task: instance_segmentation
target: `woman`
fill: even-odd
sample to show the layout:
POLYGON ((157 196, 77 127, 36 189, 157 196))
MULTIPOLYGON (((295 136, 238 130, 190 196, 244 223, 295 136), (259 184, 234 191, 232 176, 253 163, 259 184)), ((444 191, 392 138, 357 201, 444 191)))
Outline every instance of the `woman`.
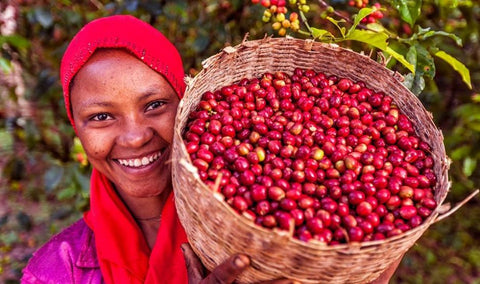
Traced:
MULTIPOLYGON (((178 219, 173 198, 169 161, 174 121, 178 103, 185 90, 183 64, 177 50, 163 35, 151 26, 131 16, 113 16, 93 21, 85 26, 74 38, 65 52, 61 65, 61 77, 67 114, 84 148, 92 167, 90 209, 83 218, 54 237, 33 256, 24 270, 23 283, 231 283, 250 264, 246 255, 234 255, 215 269, 205 278, 203 268, 187 243, 186 235, 178 219)), ((286 280, 279 280, 274 283, 292 283, 286 280)))

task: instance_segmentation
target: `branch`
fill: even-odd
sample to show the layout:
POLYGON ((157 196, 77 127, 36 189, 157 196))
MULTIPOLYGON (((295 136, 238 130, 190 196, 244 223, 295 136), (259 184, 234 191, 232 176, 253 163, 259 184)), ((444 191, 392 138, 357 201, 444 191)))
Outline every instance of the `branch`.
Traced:
MULTIPOLYGON (((351 24, 354 22, 348 17, 340 13, 335 10, 334 9, 332 13, 336 16, 342 19, 351 24)), ((328 3, 322 0, 318 0, 319 6, 324 9, 326 9, 329 7, 331 7, 328 3)), ((360 23, 357 26, 363 29, 373 31, 375 31, 370 29, 367 26, 360 23)))

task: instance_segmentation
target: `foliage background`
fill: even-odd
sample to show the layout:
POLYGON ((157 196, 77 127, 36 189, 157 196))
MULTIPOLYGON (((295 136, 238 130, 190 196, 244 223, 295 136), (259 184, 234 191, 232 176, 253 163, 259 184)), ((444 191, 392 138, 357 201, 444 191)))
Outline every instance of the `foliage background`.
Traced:
MULTIPOLYGON (((249 0, 154 1, 150 0, 58 0, 54 1, 8 0, 0 2, 0 70, 0 283, 18 283, 21 271, 33 252, 52 235, 79 218, 88 205, 88 180, 89 166, 66 118, 58 76, 59 62, 69 40, 87 22, 98 17, 120 13, 135 15, 157 27, 176 45, 184 59, 185 70, 193 77, 201 68, 201 62, 226 46, 239 44, 248 32, 248 39, 257 39, 275 32, 261 21, 263 10, 261 6, 251 4, 249 0), (6 17, 12 6, 13 18, 6 17), (7 25, 16 24, 9 33, 7 25)), ((446 63, 435 60, 436 71, 434 80, 427 80, 425 88, 419 96, 427 110, 432 112, 437 125, 444 133, 447 152, 452 161, 450 173, 452 188, 446 200, 454 205, 480 185, 480 7, 479 1, 454 0, 425 0, 417 22, 421 26, 456 34, 464 42, 461 47, 447 37, 436 39, 434 43, 466 65, 471 73, 473 89, 468 88, 457 73, 446 63)), ((480 217, 479 198, 475 198, 450 217, 432 226, 407 254, 391 283, 480 283, 480 226, 476 225, 480 217)), ((321 1, 311 1, 311 10, 307 15, 316 27, 331 29, 322 16, 321 1)), ((391 17, 385 17, 383 24, 401 34, 406 27, 391 8, 383 12, 391 17)), ((348 10, 346 0, 329 1, 342 9, 348 10)), ((365 52, 371 51, 366 46, 347 46, 365 52)), ((393 1, 380 1, 388 5, 393 1)))

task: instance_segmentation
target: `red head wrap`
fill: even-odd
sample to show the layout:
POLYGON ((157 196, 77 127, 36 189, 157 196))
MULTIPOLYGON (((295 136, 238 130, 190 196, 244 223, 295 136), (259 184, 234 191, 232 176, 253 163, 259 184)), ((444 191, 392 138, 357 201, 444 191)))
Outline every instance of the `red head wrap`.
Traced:
POLYGON ((70 85, 72 80, 76 74, 98 48, 122 48, 126 50, 149 66, 150 68, 163 75, 171 85, 181 99, 185 89, 183 64, 179 53, 174 45, 159 31, 150 25, 132 16, 126 15, 116 15, 95 20, 89 23, 82 28, 72 40, 64 54, 61 64, 60 74, 66 108, 68 116, 73 127, 75 128, 70 103, 70 85))

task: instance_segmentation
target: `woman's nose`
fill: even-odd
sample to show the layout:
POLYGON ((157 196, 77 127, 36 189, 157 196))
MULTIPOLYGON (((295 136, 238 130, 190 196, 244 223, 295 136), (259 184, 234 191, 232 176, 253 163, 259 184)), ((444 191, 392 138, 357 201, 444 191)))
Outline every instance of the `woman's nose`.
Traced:
POLYGON ((119 136, 118 141, 119 144, 126 147, 136 148, 141 147, 148 143, 152 138, 154 134, 152 128, 145 124, 140 122, 136 123, 131 121, 127 123, 126 122, 125 126, 120 129, 121 133, 119 136))

